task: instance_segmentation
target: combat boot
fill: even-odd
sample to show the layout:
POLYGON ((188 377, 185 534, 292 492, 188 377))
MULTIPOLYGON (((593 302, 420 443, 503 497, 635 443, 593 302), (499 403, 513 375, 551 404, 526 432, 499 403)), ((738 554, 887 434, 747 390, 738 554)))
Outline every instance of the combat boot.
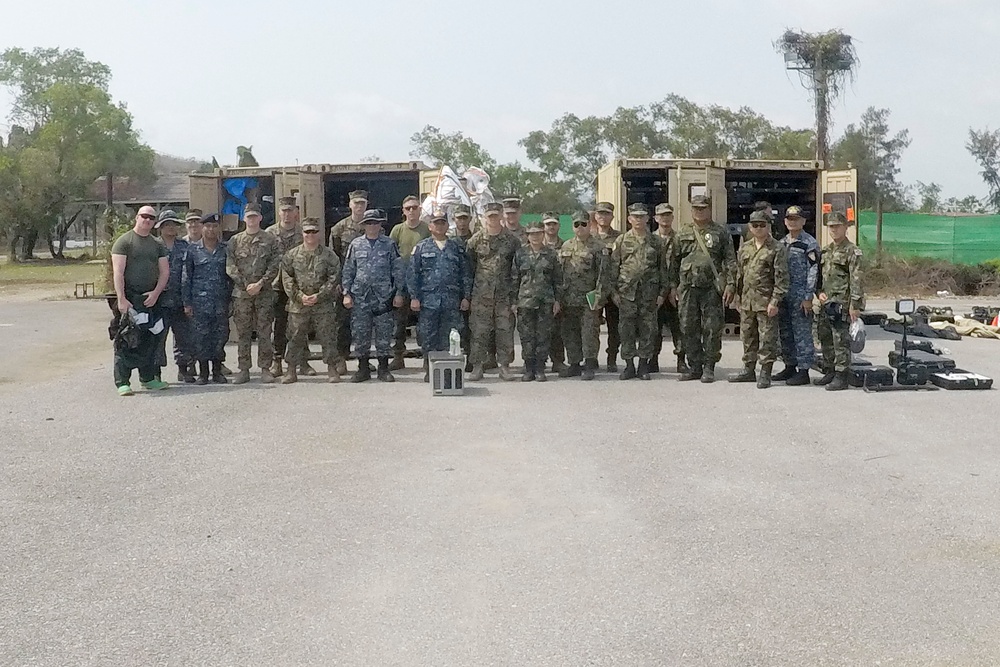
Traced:
POLYGON ((607 367, 606 369, 608 373, 618 373, 617 358, 617 354, 608 354, 607 359, 607 367))
POLYGON ((771 372, 772 368, 770 365, 762 365, 760 374, 757 380, 757 388, 762 389, 770 388, 772 381, 771 372))
POLYGON ((699 366, 691 366, 686 372, 682 372, 678 377, 678 381, 688 381, 699 380, 703 374, 703 369, 699 366))
POLYGON ((271 373, 275 378, 282 377, 283 374, 282 357, 276 355, 273 360, 271 367, 271 373))
POLYGON ((794 365, 785 364, 783 370, 772 376, 772 380, 776 382, 786 382, 799 372, 796 366, 794 365))
POLYGON ((346 375, 348 372, 346 361, 346 359, 342 359, 337 362, 336 369, 339 375, 346 375))
POLYGON ((481 381, 483 378, 483 373, 484 369, 482 364, 474 364, 468 378, 469 381, 481 381))
POLYGON ((824 387, 828 391, 839 391, 848 389, 849 385, 849 380, 848 371, 844 371, 840 372, 836 372, 832 381, 824 387))
POLYGON ((684 355, 677 355, 676 370, 677 374, 684 374, 690 372, 689 368, 685 361, 684 355))
POLYGON ((198 377, 195 381, 195 384, 203 386, 209 384, 209 362, 205 361, 201 361, 199 364, 199 373, 198 377))
POLYGON ((509 365, 505 364, 499 365, 499 378, 504 381, 510 381, 514 379, 514 373, 510 370, 509 365))
POLYGON ((311 377, 318 375, 316 371, 308 362, 308 360, 304 360, 299 364, 298 372, 306 376, 311 377))
POLYGON ((288 367, 281 380, 281 384, 290 384, 294 383, 298 381, 298 377, 297 370, 291 363, 288 367))
POLYGON ((633 359, 631 357, 623 359, 625 367, 619 376, 619 380, 627 380, 637 378, 636 371, 633 359))
POLYGON ((327 383, 341 383, 341 374, 339 373, 338 364, 328 364, 328 376, 327 383))
POLYGON ((795 386, 810 385, 809 369, 807 367, 802 369, 798 369, 795 374, 786 381, 786 386, 795 386))
POLYGON ((429 372, 429 360, 425 357, 423 361, 423 372, 424 370, 423 381, 425 383, 429 383, 430 379, 429 372))
POLYGON ((234 376, 233 380, 233 384, 240 385, 249 382, 250 376, 249 369, 240 369, 238 373, 234 376))
POLYGON ((706 364, 701 375, 701 383, 713 383, 715 380, 715 363, 711 364, 706 364))
POLYGON ((498 368, 498 364, 495 355, 491 355, 487 360, 484 366, 484 370, 492 370, 498 368))
POLYGON ((582 380, 590 381, 594 379, 595 375, 595 371, 598 367, 598 363, 597 359, 587 359, 584 363, 581 375, 582 380))
POLYGON ((212 361, 212 382, 218 384, 227 384, 229 381, 222 371, 223 365, 219 362, 212 361))
POLYGON ((834 380, 836 373, 832 371, 827 372, 821 377, 812 381, 813 385, 818 386, 823 386, 828 385, 834 380))
POLYGON ((389 369, 389 357, 379 357, 378 361, 377 380, 384 382, 394 382, 395 380, 389 369))
POLYGON ((564 362, 560 361, 555 361, 555 359, 552 363, 551 372, 558 374, 562 377, 561 373, 568 367, 564 362))
POLYGON ((186 364, 178 364, 178 381, 185 383, 194 383, 195 379, 194 375, 190 372, 190 366, 186 364))
POLYGON ((741 372, 728 378, 728 381, 732 383, 748 383, 757 381, 757 377, 755 371, 755 366, 746 365, 741 372))
POLYGON ((270 367, 261 369, 261 384, 271 384, 276 382, 275 377, 271 374, 270 367))
POLYGON ((658 355, 649 359, 647 366, 648 373, 659 373, 660 371, 658 355))
POLYGON ((224 363, 220 362, 220 365, 221 373, 226 376, 231 376, 233 375, 233 371, 227 367, 224 363))
POLYGON ((351 383, 359 383, 367 381, 371 379, 371 372, 367 357, 360 357, 358 360, 358 369, 351 378, 351 383))
POLYGON ((536 370, 535 377, 538 382, 547 382, 547 377, 544 362, 540 364, 536 364, 536 370))
POLYGON ((391 363, 388 367, 388 371, 396 371, 405 369, 404 351, 397 351, 393 353, 393 358, 391 363))
POLYGON ((562 378, 580 376, 582 371, 579 363, 575 363, 565 366, 560 372, 559 370, 558 376, 562 378))
POLYGON ((651 362, 648 360, 643 358, 639 358, 638 367, 636 373, 637 378, 641 380, 651 380, 650 370, 651 362))

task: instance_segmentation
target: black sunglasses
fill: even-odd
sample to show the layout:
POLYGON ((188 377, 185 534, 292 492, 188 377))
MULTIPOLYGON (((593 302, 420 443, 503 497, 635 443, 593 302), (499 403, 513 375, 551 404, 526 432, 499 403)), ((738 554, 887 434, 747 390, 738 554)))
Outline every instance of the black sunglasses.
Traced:
POLYGON ((768 226, 768 223, 764 222, 752 222, 748 224, 750 227, 759 228, 763 228, 768 226))
POLYGON ((303 230, 303 234, 318 234, 320 230, 309 229, 311 230, 303 230))
POLYGON ((584 222, 580 220, 578 220, 572 224, 574 229, 578 227, 590 227, 590 223, 588 222, 584 222))
POLYGON ((407 206, 403 207, 403 210, 409 211, 410 210, 414 210, 420 208, 418 205, 409 205, 411 206, 407 206))
POLYGON ((140 218, 144 219, 145 220, 156 220, 157 216, 156 215, 148 214, 140 214, 140 218))

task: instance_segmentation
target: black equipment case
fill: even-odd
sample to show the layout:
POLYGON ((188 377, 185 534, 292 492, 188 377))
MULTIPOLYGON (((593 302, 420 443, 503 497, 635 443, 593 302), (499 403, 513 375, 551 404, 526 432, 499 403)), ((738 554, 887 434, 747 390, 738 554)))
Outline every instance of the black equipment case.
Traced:
POLYGON ((853 362, 849 369, 849 382, 851 386, 857 387, 883 385, 884 386, 892 386, 894 381, 894 372, 892 368, 884 366, 874 366, 866 363, 860 364, 853 362))

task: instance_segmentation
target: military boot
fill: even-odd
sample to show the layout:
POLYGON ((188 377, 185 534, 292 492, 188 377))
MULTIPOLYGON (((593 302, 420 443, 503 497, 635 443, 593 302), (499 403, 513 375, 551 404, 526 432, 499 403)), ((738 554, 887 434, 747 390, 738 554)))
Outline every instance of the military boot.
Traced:
POLYGON ((772 379, 771 375, 772 365, 762 365, 760 374, 757 380, 757 388, 762 389, 770 388, 772 379))
POLYGON ((526 359, 524 362, 524 369, 521 378, 521 382, 527 382, 534 381, 536 378, 534 361, 526 359))
POLYGON ((834 372, 834 377, 830 383, 826 385, 825 389, 828 391, 837 391, 849 389, 849 380, 848 371, 834 372))
POLYGON ((276 382, 276 378, 271 374, 270 367, 261 369, 261 384, 270 384, 276 382))
POLYGON ((346 359, 342 359, 337 362, 336 369, 339 375, 346 375, 348 372, 346 361, 346 359))
POLYGON ((623 359, 625 367, 619 376, 619 380, 627 380, 637 378, 636 371, 633 359, 631 357, 623 359))
POLYGON ((703 374, 703 369, 699 366, 692 366, 686 371, 681 373, 678 378, 678 381, 688 381, 699 380, 703 374))
POLYGON ((430 379, 429 370, 429 360, 425 357, 423 361, 423 372, 424 370, 423 381, 425 383, 429 383, 430 379))
POLYGON ((746 365, 738 374, 729 377, 728 381, 732 383, 748 383, 757 381, 757 377, 755 371, 755 366, 750 365, 746 365))
POLYGON ((701 383, 713 383, 715 380, 715 363, 706 364, 701 375, 701 383))
POLYGON ((392 361, 388 368, 389 371, 394 371, 403 370, 405 367, 404 355, 404 351, 397 351, 394 352, 392 361))
POLYGON ((655 356, 649 359, 647 366, 648 373, 660 373, 659 361, 658 356, 655 356))
POLYGON ((303 360, 299 365, 298 372, 306 376, 311 377, 318 375, 316 371, 308 362, 308 360, 303 360))
POLYGON ((328 370, 327 374, 328 376, 327 383, 341 383, 341 375, 339 371, 338 364, 328 364, 328 370))
POLYGON ((281 384, 290 384, 294 383, 298 381, 298 377, 297 370, 293 365, 289 364, 289 365, 281 380, 281 384))
POLYGON ((359 383, 367 381, 371 379, 371 372, 367 357, 362 357, 358 359, 358 369, 351 378, 351 383, 359 383))
POLYGON ((199 373, 198 378, 194 381, 198 385, 207 385, 209 382, 209 361, 200 361, 199 364, 199 373))
POLYGON ((283 375, 282 357, 277 355, 273 359, 270 372, 275 378, 280 377, 283 375))
POLYGON ((487 360, 484 366, 484 370, 492 370, 498 368, 498 364, 495 355, 491 355, 487 360))
POLYGON ((377 380, 384 382, 394 382, 395 380, 389 369, 389 357, 379 357, 378 361, 377 380))
POLYGON ((536 380, 539 382, 547 382, 547 377, 545 369, 545 363, 536 364, 536 380))
POLYGON ((684 354, 677 355, 676 367, 676 371, 678 374, 682 374, 690 372, 687 363, 686 365, 684 354))
POLYGON ((195 379, 194 375, 190 371, 190 367, 186 364, 178 364, 178 381, 185 383, 194 383, 195 379))
POLYGON ((250 376, 249 369, 240 369, 238 373, 234 376, 233 380, 233 384, 240 385, 249 382, 250 376))
MULTIPOLYGON (((554 360, 552 363, 551 372, 557 374, 561 374, 568 366, 562 361, 558 361, 554 360)), ((562 377, 562 375, 559 376, 562 377)))
POLYGON ((581 374, 581 379, 588 381, 593 380, 595 376, 595 371, 598 367, 598 363, 597 359, 589 359, 585 360, 581 374))
POLYGON ((785 382, 787 381, 798 373, 798 368, 794 365, 790 365, 786 363, 782 371, 772 376, 772 380, 776 382, 785 382))
POLYGON ((608 373, 618 373, 617 358, 617 354, 608 354, 607 359, 607 367, 606 369, 608 373))
POLYGON ((499 378, 504 381, 510 381, 514 379, 514 373, 510 370, 509 365, 505 364, 499 365, 499 378))
POLYGON ((834 380, 836 373, 832 371, 827 372, 821 377, 812 381, 813 385, 818 386, 823 386, 828 385, 834 380))
POLYGON ((220 362, 220 371, 223 375, 227 376, 231 376, 233 375, 233 371, 227 367, 224 363, 220 362))
POLYGON ((212 382, 218 384, 227 384, 229 381, 223 372, 223 366, 221 362, 216 362, 212 361, 212 382))
POLYGON ((580 376, 582 371, 579 363, 574 363, 566 366, 558 373, 559 377, 563 378, 580 376))
POLYGON ((636 373, 637 378, 641 380, 651 380, 650 370, 651 362, 648 360, 643 358, 639 358, 638 367, 636 373))
POLYGON ((798 369, 795 374, 786 381, 786 386, 796 386, 809 385, 810 383, 809 368, 804 368, 802 369, 798 369))
POLYGON ((482 381, 484 372, 483 374, 484 369, 482 364, 474 364, 468 378, 469 381, 482 381))

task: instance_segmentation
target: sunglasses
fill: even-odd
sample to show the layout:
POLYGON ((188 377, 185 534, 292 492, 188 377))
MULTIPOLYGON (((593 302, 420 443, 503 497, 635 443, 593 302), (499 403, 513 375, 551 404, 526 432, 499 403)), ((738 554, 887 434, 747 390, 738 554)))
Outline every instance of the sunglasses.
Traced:
POLYGON ((303 230, 303 234, 318 234, 319 232, 319 230, 315 230, 311 229, 309 230, 303 230))
POLYGON ((157 216, 156 215, 146 214, 140 214, 140 218, 144 220, 156 220, 157 216))
POLYGON ((575 221, 574 223, 573 221, 573 227, 576 228, 584 227, 588 227, 590 223, 588 222, 579 221, 575 221))
POLYGON ((755 228, 764 228, 768 226, 768 223, 764 222, 751 222, 748 226, 755 228))
POLYGON ((420 207, 417 205, 411 205, 409 206, 405 206, 404 205, 403 210, 407 211, 414 210, 418 209, 420 207))

